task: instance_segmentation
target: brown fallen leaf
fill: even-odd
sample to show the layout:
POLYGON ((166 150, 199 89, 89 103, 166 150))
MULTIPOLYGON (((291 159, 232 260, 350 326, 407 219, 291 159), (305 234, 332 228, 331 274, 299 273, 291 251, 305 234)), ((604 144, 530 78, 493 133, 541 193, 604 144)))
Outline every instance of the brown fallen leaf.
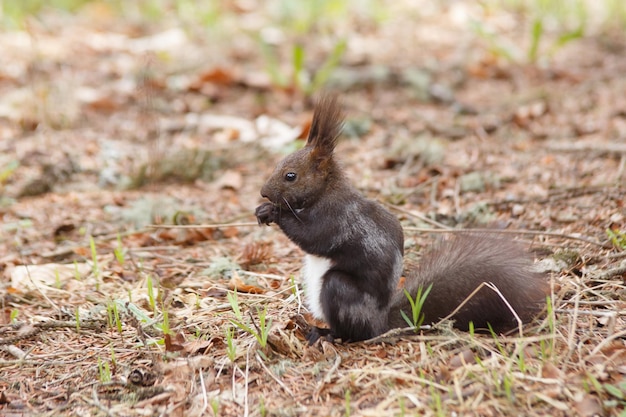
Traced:
POLYGON ((542 377, 545 378, 558 379, 562 379, 563 375, 562 371, 555 366, 549 362, 545 362, 542 367, 542 377))
POLYGON ((232 291, 236 289, 239 292, 254 294, 264 294, 265 290, 257 286, 247 284, 241 280, 237 271, 233 271, 232 277, 229 283, 229 287, 232 291))
POLYGON ((242 187, 243 183, 243 179, 242 175, 239 171, 231 170, 227 170, 215 181, 215 185, 220 189, 230 188, 236 191, 242 187))
POLYGON ((199 74, 196 80, 192 82, 189 86, 189 90, 195 91, 200 90, 205 83, 210 83, 225 86, 233 84, 235 78, 231 72, 224 69, 220 67, 216 67, 205 71, 199 74))
POLYGON ((191 355, 202 354, 206 353, 208 348, 213 345, 213 340, 208 340, 196 339, 189 342, 185 342, 183 345, 183 350, 187 353, 191 355))
POLYGON ((68 264, 63 264, 49 263, 51 264, 33 265, 21 265, 13 267, 5 271, 5 276, 11 279, 11 286, 17 290, 24 292, 36 289, 36 288, 49 290, 51 288, 60 288, 78 277, 85 277, 92 269, 91 265, 86 263, 68 264))
POLYGON ((175 337, 176 344, 172 339, 172 338, 170 334, 165 334, 164 337, 164 344, 165 342, 166 351, 171 352, 175 352, 184 350, 184 346, 180 343, 184 343, 184 337, 181 333, 177 333, 175 337))
POLYGON ((582 417, 589 417, 600 416, 604 415, 603 412, 602 407, 598 399, 594 396, 588 393, 583 399, 575 403, 575 409, 578 415, 582 417))
POLYGON ((451 359, 449 363, 450 368, 455 369, 463 366, 467 364, 472 364, 476 363, 475 353, 470 349, 466 349, 460 352, 451 359))

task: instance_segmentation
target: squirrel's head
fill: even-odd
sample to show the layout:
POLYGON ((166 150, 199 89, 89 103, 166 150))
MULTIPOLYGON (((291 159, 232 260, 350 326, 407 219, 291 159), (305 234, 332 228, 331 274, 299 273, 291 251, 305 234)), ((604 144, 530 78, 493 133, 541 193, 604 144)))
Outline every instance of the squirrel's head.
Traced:
POLYGON ((315 109, 310 131, 305 147, 289 155, 279 163, 270 177, 261 189, 261 195, 267 198, 274 204, 289 210, 295 210, 304 209, 316 203, 333 181, 339 181, 341 173, 334 160, 333 153, 343 122, 343 114, 335 96, 323 96, 318 102, 315 109))

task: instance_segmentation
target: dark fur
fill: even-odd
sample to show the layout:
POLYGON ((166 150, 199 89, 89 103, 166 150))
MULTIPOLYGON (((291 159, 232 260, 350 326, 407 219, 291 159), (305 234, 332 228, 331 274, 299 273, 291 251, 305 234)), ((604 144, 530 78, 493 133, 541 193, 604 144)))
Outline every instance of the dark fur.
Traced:
MULTIPOLYGON (((396 288, 402 271, 403 233, 399 221, 380 204, 366 199, 351 185, 332 156, 344 117, 335 97, 326 96, 318 102, 306 146, 290 155, 280 162, 261 190, 261 195, 271 200, 255 209, 259 224, 276 223, 289 238, 307 253, 331 259, 332 266, 323 277, 321 296, 322 309, 330 327, 330 336, 353 341, 371 338, 393 327, 406 326, 398 311, 408 308, 408 299, 396 288), (287 180, 286 173, 296 173, 296 180, 287 180)), ((416 274, 410 276, 406 286, 414 294, 420 285, 435 285, 424 306, 428 323, 449 314, 481 281, 493 281, 525 320, 544 297, 539 291, 543 278, 531 272, 528 261, 514 244, 481 236, 465 236, 450 241, 424 259, 416 274)), ((485 288, 456 318, 460 327, 467 327, 467 321, 473 320, 477 327, 488 321, 494 325, 511 324, 511 314, 485 288)), ((321 334, 314 329, 308 340, 313 341, 321 334)))
MULTIPOLYGON (((407 278, 405 288, 415 297, 420 286, 425 289, 432 284, 432 289, 425 302, 422 311, 425 317, 424 323, 431 323, 447 316, 484 282, 494 284, 523 322, 531 320, 541 309, 545 303, 547 281, 544 276, 534 270, 528 255, 518 243, 512 241, 481 234, 461 234, 443 241, 423 257, 417 270, 411 272, 407 278)), ((488 329, 488 322, 496 332, 506 331, 516 326, 517 322, 510 309, 498 294, 491 289, 484 286, 452 317, 456 328, 467 330, 471 321, 476 329, 488 329)), ((410 305, 403 291, 394 295, 390 327, 399 327, 407 325, 399 311, 410 312, 410 305)))

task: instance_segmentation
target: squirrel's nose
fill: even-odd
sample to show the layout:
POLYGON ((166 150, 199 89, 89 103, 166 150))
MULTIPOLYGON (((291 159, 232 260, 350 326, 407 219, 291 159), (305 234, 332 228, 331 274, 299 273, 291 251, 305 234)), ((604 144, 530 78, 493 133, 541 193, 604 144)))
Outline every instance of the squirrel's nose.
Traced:
POLYGON ((269 196, 268 198, 269 191, 266 185, 264 185, 261 189, 260 193, 262 197, 269 199, 269 196))

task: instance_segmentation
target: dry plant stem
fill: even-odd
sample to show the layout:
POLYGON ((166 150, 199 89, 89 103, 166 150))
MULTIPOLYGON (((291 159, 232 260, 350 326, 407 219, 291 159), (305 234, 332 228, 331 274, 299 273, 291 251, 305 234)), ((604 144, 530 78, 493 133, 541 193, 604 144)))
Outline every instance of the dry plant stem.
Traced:
MULTIPOLYGON (((555 237, 564 239, 577 240, 605 248, 611 248, 611 245, 594 241, 586 237, 569 235, 560 233, 528 230, 494 229, 474 228, 476 229, 453 229, 443 224, 430 219, 420 214, 405 210, 393 205, 387 204, 390 207, 400 212, 410 215, 430 224, 440 227, 441 229, 422 228, 414 227, 402 227, 406 231, 414 231, 426 233, 484 233, 503 234, 526 235, 555 237)), ((228 227, 247 227, 258 226, 257 222, 243 222, 241 223, 206 224, 200 225, 149 225, 148 228, 183 229, 192 229, 203 228, 208 229, 228 227)))
POLYGON ((547 149, 562 152, 581 152, 598 154, 599 153, 603 153, 626 154, 626 145, 613 143, 613 144, 601 144, 596 143, 592 144, 582 143, 569 143, 565 144, 547 144, 547 149))
POLYGON ((626 337, 626 330, 622 330, 622 331, 613 334, 605 339, 604 339, 589 353, 585 359, 585 361, 587 361, 602 350, 602 349, 614 340, 626 337))
POLYGON ((39 285, 33 280, 28 267, 28 264, 24 262, 23 264, 26 268, 27 273, 29 280, 31 283, 44 298, 53 308, 59 312, 62 310, 41 290, 41 289, 39 285))
POLYGON ((200 368, 198 370, 201 386, 203 398, 203 407, 200 412, 199 415, 204 415, 204 413, 208 407, 208 399, 205 382, 204 383, 203 370, 204 369, 200 368))
MULTIPOLYGON (((19 361, 14 361, 17 363, 21 363, 24 358, 26 357, 27 353, 20 349, 16 346, 12 345, 8 345, 6 346, 0 346, 0 350, 4 350, 13 356, 19 359, 17 360, 19 361)), ((2 361, 1 363, 0 361, 0 367, 2 367, 2 363, 6 361, 2 361)))
POLYGON ((592 244, 606 248, 611 248, 611 245, 594 241, 586 237, 569 235, 560 233, 528 230, 494 229, 484 229, 480 228, 472 229, 453 229, 448 226, 428 218, 422 214, 403 209, 395 205, 385 204, 389 207, 395 210, 419 219, 425 222, 441 228, 441 229, 422 228, 414 227, 404 227, 404 231, 414 231, 426 233, 464 233, 473 232, 503 234, 530 235, 548 236, 566 239, 577 240, 592 244))
POLYGON ((459 216, 462 212, 460 205, 460 181, 457 180, 455 183, 454 188, 453 201, 456 215, 459 216))
MULTIPOLYGON (((30 359, 26 359, 35 347, 31 347, 25 354, 24 359, 10 360, 0 360, 0 368, 4 367, 8 367, 16 365, 48 366, 66 366, 79 363, 85 360, 94 358, 96 354, 81 356, 77 359, 64 361, 60 360, 51 361, 45 358, 59 356, 63 354, 35 355, 31 355, 30 359)), ((83 353, 81 352, 73 352, 70 354, 80 355, 83 353)), ((4 346, 0 346, 0 350, 4 349, 4 346)))
POLYGON ((296 399, 296 397, 294 393, 277 377, 269 370, 261 358, 258 353, 255 353, 255 358, 256 356, 257 361, 261 366, 273 380, 277 382, 281 388, 293 398, 296 399))
MULTIPOLYGON (((387 203, 383 203, 388 207, 399 212, 419 219, 424 222, 438 227, 442 229, 449 229, 453 230, 448 226, 444 225, 444 224, 431 219, 422 214, 407 210, 400 207, 396 205, 394 205, 387 203)), ((406 231, 410 229, 404 228, 406 231)), ((439 229, 434 229, 437 230, 439 229)))
MULTIPOLYGON (((586 301, 582 300, 578 303, 581 305, 600 306, 610 306, 620 304, 620 301, 616 300, 591 301, 586 301)), ((562 300, 563 303, 573 303, 573 301, 569 300, 562 300)))
MULTIPOLYGON (((619 315, 626 315, 626 311, 610 311, 606 312, 602 311, 590 311, 585 310, 581 311, 578 311, 577 314, 582 315, 588 315, 596 317, 606 317, 611 318, 616 317, 619 315)), ((576 311, 572 309, 556 309, 553 311, 561 313, 571 314, 576 311)), ((581 301, 579 304, 583 304, 581 301)))
MULTIPOLYGON (((76 329, 76 321, 67 321, 51 320, 31 324, 32 328, 18 335, 5 338, 0 338, 0 345, 11 344, 17 341, 30 338, 38 334, 42 331, 47 330, 61 328, 76 329)), ((91 330, 99 330, 105 326, 101 324, 92 321, 80 322, 78 326, 82 329, 91 330)), ((11 328, 16 330, 28 325, 21 321, 20 323, 10 325, 11 328)))
POLYGON ((249 370, 250 362, 249 358, 250 350, 248 349, 246 353, 246 360, 245 379, 245 383, 244 406, 244 416, 247 417, 249 414, 249 370))
POLYGON ((610 269, 600 274, 599 274, 595 277, 592 279, 599 280, 608 280, 615 276, 621 275, 625 273, 626 273, 626 264, 625 266, 621 266, 616 268, 610 269))
MULTIPOLYGON (((377 344, 383 342, 387 342, 401 338, 415 335, 415 329, 410 327, 403 328, 395 328, 388 331, 382 334, 371 339, 366 340, 361 343, 368 345, 373 344, 377 344)), ((419 328, 425 331, 433 327, 429 325, 424 325, 419 328)))
POLYGON ((538 197, 523 199, 515 199, 503 201, 495 201, 487 204, 493 206, 497 206, 517 204, 525 204, 534 203, 538 204, 555 203, 556 201, 570 199, 587 195, 600 194, 604 193, 608 188, 620 193, 621 189, 620 184, 610 183, 603 183, 592 186, 566 187, 550 193, 548 197, 538 197))
POLYGON ((569 347, 568 358, 574 352, 575 346, 575 341, 574 341, 576 333, 576 329, 578 321, 578 317, 580 296, 580 289, 578 285, 574 283, 576 290, 575 294, 574 303, 573 315, 571 321, 571 326, 569 331, 568 340, 568 349, 569 347))
POLYGON ((437 193, 439 182, 439 176, 435 176, 434 179, 431 189, 430 196, 430 203, 431 207, 438 207, 437 197, 437 193))
POLYGON ((607 243, 602 243, 594 241, 586 237, 569 235, 553 232, 548 232, 528 230, 498 229, 486 229, 482 228, 470 229, 436 229, 412 227, 404 227, 404 230, 409 231, 413 231, 427 233, 482 233, 505 234, 522 235, 547 236, 565 239, 576 240, 584 242, 605 248, 611 248, 612 246, 607 243))
POLYGON ((503 301, 509 309, 514 316, 518 324, 518 331, 521 338, 523 335, 523 330, 522 321, 517 313, 495 285, 491 283, 483 282, 471 293, 449 314, 434 325, 434 327, 445 321, 451 318, 472 298, 484 287, 488 288, 495 292, 503 301))
POLYGON ((368 374, 373 374, 381 376, 386 376, 394 378, 413 381, 422 384, 435 388, 444 393, 448 393, 449 387, 429 380, 424 378, 418 377, 414 375, 394 370, 384 369, 378 369, 374 370, 370 369, 352 369, 346 376, 345 378, 352 378, 356 375, 361 374, 367 375, 368 374))
MULTIPOLYGON (((151 229, 147 228, 142 229, 123 232, 106 234, 101 235, 93 236, 96 243, 108 241, 119 238, 143 234, 147 233, 151 229)), ((44 258, 52 258, 63 257, 75 253, 75 249, 84 247, 84 245, 74 245, 57 250, 46 252, 41 253, 40 256, 44 258)))
POLYGON ((337 354, 333 365, 326 374, 322 380, 318 383, 313 395, 314 401, 318 401, 321 393, 325 385, 330 383, 333 376, 339 367, 341 363, 341 356, 337 354))
POLYGON ((110 408, 103 406, 99 400, 97 393, 97 386, 94 385, 92 392, 92 396, 93 400, 92 405, 94 405, 106 414, 106 415, 114 417, 118 415, 114 413, 109 409, 110 408))
POLYGON ((258 222, 243 222, 239 223, 234 223, 212 224, 188 225, 157 225, 155 224, 146 226, 150 228, 175 229, 199 229, 201 228, 206 229, 210 229, 228 227, 247 227, 258 226, 258 222))
POLYGON ((626 167, 626 154, 625 154, 621 156, 620 163, 619 167, 616 173, 615 185, 619 185, 621 182, 622 184, 623 177, 626 167))

